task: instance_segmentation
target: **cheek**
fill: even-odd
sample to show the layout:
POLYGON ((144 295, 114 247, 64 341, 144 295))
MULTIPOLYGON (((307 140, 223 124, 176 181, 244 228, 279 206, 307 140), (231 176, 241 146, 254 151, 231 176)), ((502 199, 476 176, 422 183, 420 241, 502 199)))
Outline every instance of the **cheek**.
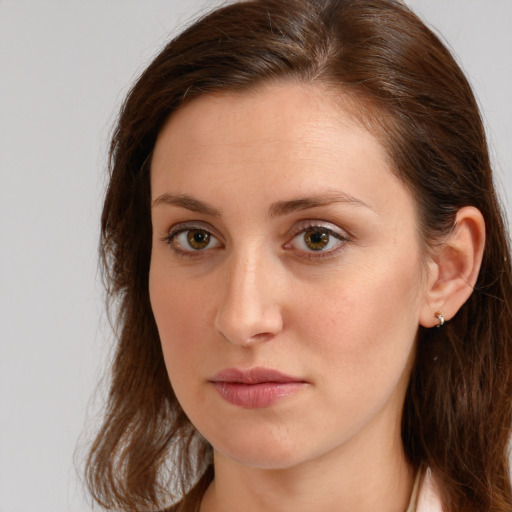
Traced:
POLYGON ((151 305, 162 341, 168 339, 173 340, 181 338, 176 334, 182 334, 192 327, 201 327, 205 311, 205 301, 211 300, 211 292, 207 281, 191 277, 178 268, 174 267, 166 256, 161 250, 154 250, 151 262, 149 276, 149 291, 151 305))
POLYGON ((311 296, 301 309, 303 314, 296 317, 297 329, 305 343, 310 344, 310 351, 313 357, 327 361, 331 372, 345 375, 352 384, 391 381, 395 380, 407 364, 417 332, 421 297, 420 266, 419 260, 413 264, 401 265, 392 260, 386 264, 380 264, 376 258, 373 265, 351 267, 351 272, 340 272, 338 279, 332 281, 318 294, 311 296))
POLYGON ((197 378, 204 373, 202 354, 208 349, 201 343, 206 339, 202 322, 198 321, 202 316, 202 309, 198 306, 195 295, 180 292, 180 286, 174 281, 158 279, 153 281, 150 278, 150 298, 160 338, 164 360, 169 380, 178 401, 189 418, 193 418, 198 415, 193 412, 208 407, 200 390, 201 381, 197 378))
POLYGON ((152 261, 149 280, 150 299, 162 346, 166 366, 172 382, 192 374, 196 374, 198 356, 200 352, 198 344, 204 337, 204 309, 200 304, 201 295, 185 283, 179 281, 168 268, 161 267, 158 261, 152 261), (191 339, 197 340, 191 344, 191 339))

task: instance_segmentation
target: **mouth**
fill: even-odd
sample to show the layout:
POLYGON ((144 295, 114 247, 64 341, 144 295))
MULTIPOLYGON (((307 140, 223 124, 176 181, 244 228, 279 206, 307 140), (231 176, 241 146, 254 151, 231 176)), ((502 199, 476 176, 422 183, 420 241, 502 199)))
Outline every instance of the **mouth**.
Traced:
POLYGON ((224 400, 234 405, 246 408, 258 408, 267 407, 279 401, 296 394, 308 384, 305 380, 287 375, 272 369, 258 367, 245 370, 230 368, 223 370, 210 379, 210 383, 224 400))

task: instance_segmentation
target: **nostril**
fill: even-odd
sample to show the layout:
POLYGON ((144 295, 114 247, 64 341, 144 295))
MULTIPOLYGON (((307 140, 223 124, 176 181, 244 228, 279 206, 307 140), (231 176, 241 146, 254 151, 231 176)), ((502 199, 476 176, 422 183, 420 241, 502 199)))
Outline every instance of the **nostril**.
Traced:
POLYGON ((275 337, 275 334, 270 332, 264 332, 251 335, 245 337, 239 333, 232 333, 232 335, 226 334, 224 331, 217 329, 218 333, 221 335, 224 340, 231 344, 236 345, 244 346, 248 347, 254 344, 262 343, 270 340, 275 337))
POLYGON ((254 344, 266 342, 272 340, 282 329, 283 323, 279 309, 276 307, 277 311, 261 311, 259 314, 245 317, 241 314, 229 316, 221 316, 217 317, 214 327, 224 340, 234 345, 248 346, 254 344))
POLYGON ((268 341, 275 336, 274 334, 269 332, 264 332, 266 333, 260 333, 253 336, 248 340, 248 345, 252 342, 261 342, 268 341))

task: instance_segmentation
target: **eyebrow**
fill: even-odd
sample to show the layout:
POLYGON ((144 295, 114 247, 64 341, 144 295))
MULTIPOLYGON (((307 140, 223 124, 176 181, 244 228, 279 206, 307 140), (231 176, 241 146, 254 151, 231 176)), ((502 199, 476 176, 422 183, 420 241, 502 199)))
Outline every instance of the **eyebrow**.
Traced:
POLYGON ((327 206, 334 203, 344 203, 367 208, 373 210, 368 204, 357 198, 348 194, 337 192, 331 193, 306 197, 285 201, 280 201, 272 204, 270 208, 270 218, 286 215, 295 212, 318 207, 327 206))
POLYGON ((212 206, 209 205, 190 196, 181 194, 179 195, 175 195, 164 193, 155 199, 152 203, 152 208, 163 204, 180 207, 195 212, 200 213, 214 217, 221 217, 220 211, 212 206))
MULTIPOLYGON (((269 216, 272 218, 287 215, 294 212, 325 206, 335 203, 344 203, 367 208, 373 211, 373 208, 366 203, 348 194, 338 192, 334 193, 310 196, 296 199, 276 202, 271 205, 269 211, 269 216)), ((168 193, 164 193, 155 199, 152 203, 152 208, 161 205, 168 205, 180 207, 195 212, 215 217, 221 217, 221 212, 214 207, 192 197, 184 194, 174 195, 168 193)))

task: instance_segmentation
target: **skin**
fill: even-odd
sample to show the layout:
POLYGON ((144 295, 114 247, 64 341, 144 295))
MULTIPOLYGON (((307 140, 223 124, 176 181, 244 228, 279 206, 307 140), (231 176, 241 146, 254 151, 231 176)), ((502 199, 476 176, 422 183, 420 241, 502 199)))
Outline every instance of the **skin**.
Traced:
POLYGON ((362 511, 403 512, 408 504, 414 475, 404 456, 400 435, 401 414, 421 317, 433 317, 428 295, 429 279, 418 228, 415 205, 408 188, 392 173, 387 155, 375 136, 359 125, 319 86, 276 84, 247 93, 210 95, 197 98, 174 114, 162 129, 155 147, 151 169, 153 240, 150 274, 150 296, 171 384, 184 411, 214 449, 215 478, 203 501, 201 511, 362 511), (271 367, 306 382, 299 392, 268 407, 253 409, 232 405, 221 397, 209 381, 218 371, 230 368, 271 367), (313 250, 307 243, 313 225, 328 241, 326 248, 313 250), (187 237, 193 229, 210 238, 202 251, 190 246, 187 237))

